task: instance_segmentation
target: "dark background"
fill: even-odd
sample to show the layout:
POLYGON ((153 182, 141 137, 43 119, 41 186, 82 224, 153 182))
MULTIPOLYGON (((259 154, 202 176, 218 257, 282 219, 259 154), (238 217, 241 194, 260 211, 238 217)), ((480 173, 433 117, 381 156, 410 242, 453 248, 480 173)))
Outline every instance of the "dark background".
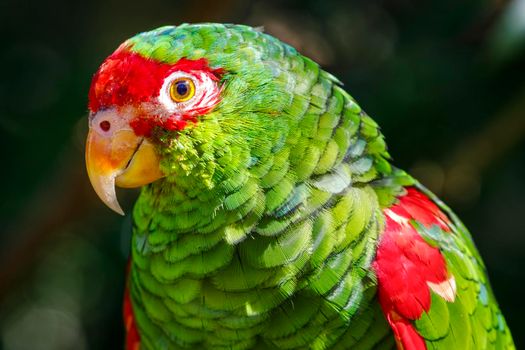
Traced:
MULTIPOLYGON (((234 22, 260 26, 321 63, 325 69, 339 77, 365 110, 381 124, 396 164, 408 170, 450 204, 471 230, 484 259, 499 301, 519 348, 525 347, 525 335, 521 331, 525 325, 525 203, 525 0, 503 1, 414 0, 354 1, 141 1, 30 1, 0 0, 0 14, 0 348, 11 349, 122 349, 121 305, 128 240, 129 217, 124 220, 102 205, 89 185, 83 162, 83 145, 87 127, 86 102, 90 78, 102 60, 124 40, 138 32, 164 25, 185 22, 234 22)), ((128 213, 136 193, 122 190, 118 197, 128 213)))

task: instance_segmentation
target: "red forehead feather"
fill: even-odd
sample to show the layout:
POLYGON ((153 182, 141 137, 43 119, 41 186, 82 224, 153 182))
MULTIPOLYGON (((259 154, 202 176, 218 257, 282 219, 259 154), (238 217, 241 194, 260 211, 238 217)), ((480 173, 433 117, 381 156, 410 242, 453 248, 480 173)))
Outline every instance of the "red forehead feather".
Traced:
POLYGON ((89 109, 94 113, 102 108, 114 106, 134 105, 148 101, 158 96, 165 77, 173 71, 207 71, 211 73, 218 79, 223 73, 222 69, 211 69, 206 59, 191 60, 183 58, 174 64, 167 64, 145 58, 138 54, 125 49, 119 49, 105 60, 93 78, 89 93, 89 109))

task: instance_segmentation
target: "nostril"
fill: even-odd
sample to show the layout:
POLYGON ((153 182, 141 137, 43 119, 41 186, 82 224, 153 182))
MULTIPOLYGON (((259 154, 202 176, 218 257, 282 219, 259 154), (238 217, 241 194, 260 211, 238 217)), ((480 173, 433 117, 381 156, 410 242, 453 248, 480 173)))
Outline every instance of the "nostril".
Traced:
POLYGON ((105 131, 109 131, 109 130, 111 127, 111 123, 109 121, 105 120, 103 121, 101 121, 99 125, 102 130, 105 131))

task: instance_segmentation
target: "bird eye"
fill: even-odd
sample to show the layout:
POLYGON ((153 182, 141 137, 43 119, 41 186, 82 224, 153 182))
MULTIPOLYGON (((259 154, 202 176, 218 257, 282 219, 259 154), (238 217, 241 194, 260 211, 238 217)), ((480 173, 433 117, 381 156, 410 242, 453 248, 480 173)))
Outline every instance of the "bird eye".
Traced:
POLYGON ((186 77, 182 77, 173 81, 171 85, 169 90, 171 99, 176 102, 183 102, 187 101, 193 97, 195 93, 195 86, 192 80, 186 77))

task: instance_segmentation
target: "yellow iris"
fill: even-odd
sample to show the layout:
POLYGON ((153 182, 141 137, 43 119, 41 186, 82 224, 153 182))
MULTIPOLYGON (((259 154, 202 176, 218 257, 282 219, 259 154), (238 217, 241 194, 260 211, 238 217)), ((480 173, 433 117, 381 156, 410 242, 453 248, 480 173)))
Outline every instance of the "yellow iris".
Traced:
POLYGON ((193 97, 195 93, 195 86, 192 80, 186 77, 182 77, 177 79, 173 81, 170 87, 170 95, 173 101, 178 102, 183 102, 187 101, 193 97))

